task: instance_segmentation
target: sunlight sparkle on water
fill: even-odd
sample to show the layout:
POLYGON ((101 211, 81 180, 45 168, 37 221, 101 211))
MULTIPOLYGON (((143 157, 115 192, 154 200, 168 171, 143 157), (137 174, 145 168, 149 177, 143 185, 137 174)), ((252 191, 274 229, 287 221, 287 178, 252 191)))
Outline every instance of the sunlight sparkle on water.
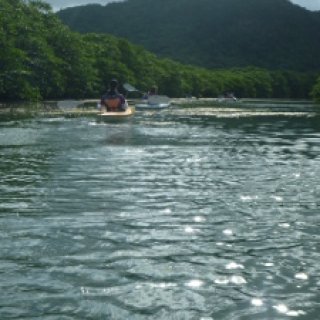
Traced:
POLYGON ((274 265, 275 264, 271 262, 268 262, 264 263, 264 266, 269 267, 273 267, 274 265))
POLYGON ((271 198, 275 200, 277 202, 282 202, 283 201, 283 197, 274 195, 272 195, 271 198))
POLYGON ((301 280, 308 280, 309 276, 308 278, 308 274, 302 272, 298 272, 300 273, 295 274, 295 278, 301 280))
POLYGON ((235 262, 230 262, 230 263, 226 265, 226 269, 228 270, 243 269, 244 269, 244 266, 240 264, 238 264, 235 262))
POLYGON ((263 305, 263 301, 261 299, 257 298, 253 298, 251 301, 251 304, 258 307, 263 305))
POLYGON ((185 232, 188 233, 193 233, 196 231, 191 227, 189 226, 185 228, 185 232))
POLYGON ((189 281, 187 284, 186 282, 186 286, 191 287, 201 287, 203 285, 203 281, 199 280, 193 280, 189 281))
POLYGON ((286 228, 290 228, 290 224, 288 223, 281 223, 280 222, 279 227, 286 228))
POLYGON ((159 288, 163 289, 172 287, 176 287, 177 285, 173 283, 165 283, 153 284, 153 283, 149 285, 153 288, 159 288))
POLYGON ((288 312, 288 308, 287 306, 283 304, 280 304, 272 307, 275 309, 280 313, 286 313, 288 312))
POLYGON ((257 200, 258 198, 258 196, 240 196, 240 199, 244 202, 248 202, 253 200, 257 200))
POLYGON ((214 280, 214 283, 219 284, 220 284, 224 285, 229 284, 230 280, 226 277, 220 277, 222 278, 218 278, 214 280))
POLYGON ((228 278, 229 277, 224 277, 216 278, 214 281, 215 284, 226 285, 232 283, 237 285, 246 284, 247 282, 244 277, 236 275, 232 275, 232 276, 228 278))
POLYGON ((304 315, 305 313, 304 311, 300 310, 291 310, 284 304, 279 304, 272 307, 280 313, 285 314, 288 316, 295 317, 300 315, 304 315))
POLYGON ((289 310, 286 314, 287 316, 296 317, 301 315, 305 315, 306 313, 304 311, 300 310, 289 310))
POLYGON ((231 283, 239 285, 244 284, 248 283, 247 282, 244 277, 235 275, 231 277, 230 280, 231 283))
POLYGON ((228 236, 232 236, 233 235, 233 231, 230 229, 225 229, 224 231, 223 229, 223 234, 228 236))
POLYGON ((195 216, 194 219, 194 221, 199 223, 207 221, 206 220, 204 217, 200 216, 195 216))

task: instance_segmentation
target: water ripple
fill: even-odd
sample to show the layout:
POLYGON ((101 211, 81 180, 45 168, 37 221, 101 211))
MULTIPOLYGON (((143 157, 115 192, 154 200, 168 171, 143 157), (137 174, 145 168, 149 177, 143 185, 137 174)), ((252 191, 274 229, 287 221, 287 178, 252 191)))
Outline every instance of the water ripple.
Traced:
POLYGON ((319 194, 318 177, 320 173, 319 156, 320 129, 314 117, 290 116, 242 115, 217 115, 217 109, 200 111, 174 109, 157 115, 153 113, 139 114, 129 123, 97 124, 91 119, 30 120, 12 123, 1 123, 0 136, 7 138, 0 143, 0 219, 1 225, 0 240, 0 309, 1 319, 21 318, 62 319, 193 319, 209 320, 220 319, 317 319, 319 311, 319 194))

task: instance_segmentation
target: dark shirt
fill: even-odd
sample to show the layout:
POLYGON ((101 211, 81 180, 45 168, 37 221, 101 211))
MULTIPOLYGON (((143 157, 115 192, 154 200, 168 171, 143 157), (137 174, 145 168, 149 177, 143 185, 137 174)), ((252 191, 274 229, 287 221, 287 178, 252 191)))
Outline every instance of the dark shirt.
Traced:
POLYGON ((124 96, 117 91, 115 90, 109 90, 108 92, 104 94, 101 98, 101 105, 106 107, 107 109, 107 111, 125 111, 127 108, 127 104, 125 99, 124 96))

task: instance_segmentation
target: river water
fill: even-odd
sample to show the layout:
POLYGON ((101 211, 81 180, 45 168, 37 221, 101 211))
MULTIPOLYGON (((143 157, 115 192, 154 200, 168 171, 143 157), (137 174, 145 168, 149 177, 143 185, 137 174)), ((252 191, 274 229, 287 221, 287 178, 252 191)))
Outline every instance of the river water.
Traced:
POLYGON ((320 185, 320 117, 312 112, 278 112, 274 110, 253 112, 222 111, 211 108, 175 108, 158 112, 137 112, 129 121, 112 123, 98 122, 94 117, 68 118, 63 117, 0 121, 0 319, 144 319, 213 320, 319 319, 320 305, 320 185))

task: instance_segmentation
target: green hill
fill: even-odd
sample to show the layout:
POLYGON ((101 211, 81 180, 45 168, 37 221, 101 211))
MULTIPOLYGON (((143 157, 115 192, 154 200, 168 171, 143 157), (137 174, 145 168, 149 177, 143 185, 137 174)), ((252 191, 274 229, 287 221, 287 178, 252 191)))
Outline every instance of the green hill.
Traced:
POLYGON ((17 0, 0 0, 0 101, 15 100, 29 100, 79 98, 97 98, 104 92, 109 81, 115 76, 121 84, 127 82, 143 91, 148 90, 152 84, 158 84, 160 94, 166 94, 172 97, 181 97, 188 95, 207 97, 215 97, 224 92, 231 91, 239 97, 251 97, 308 98, 313 87, 314 98, 319 98, 319 83, 314 87, 319 72, 303 72, 283 70, 270 70, 254 67, 212 70, 183 64, 169 59, 160 59, 155 55, 146 50, 142 46, 134 45, 125 39, 103 34, 82 34, 72 31, 61 22, 48 4, 38 0, 33 1, 17 0))
POLYGON ((288 0, 165 0, 159 1, 145 0, 129 0, 119 3, 112 3, 105 6, 97 5, 91 5, 69 8, 56 13, 71 29, 84 33, 90 32, 107 33, 126 38, 130 41, 140 45, 162 57, 169 57, 184 63, 197 65, 208 68, 224 68, 254 66, 271 69, 286 69, 303 71, 320 70, 320 12, 312 12, 293 4, 288 0))

